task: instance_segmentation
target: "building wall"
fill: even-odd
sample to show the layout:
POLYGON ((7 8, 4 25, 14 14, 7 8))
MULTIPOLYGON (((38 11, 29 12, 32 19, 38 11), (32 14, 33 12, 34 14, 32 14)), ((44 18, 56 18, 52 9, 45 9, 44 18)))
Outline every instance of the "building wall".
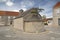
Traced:
POLYGON ((0 25, 10 25, 10 22, 8 16, 0 16, 0 25))
POLYGON ((7 26, 8 24, 8 16, 4 16, 4 25, 7 26))
POLYGON ((40 32, 44 30, 44 26, 43 22, 23 22, 23 18, 17 18, 19 19, 15 19, 13 22, 14 28, 22 31, 29 32, 40 32))
POLYGON ((53 25, 52 23, 53 27, 58 27, 59 26, 58 21, 58 20, 60 17, 60 13, 55 13, 57 12, 54 8, 53 15, 53 25))
POLYGON ((19 19, 15 19, 13 22, 14 28, 17 29, 24 31, 23 30, 23 18, 17 18, 19 19))
POLYGON ((41 32, 42 31, 44 26, 42 22, 25 22, 25 32, 41 32))

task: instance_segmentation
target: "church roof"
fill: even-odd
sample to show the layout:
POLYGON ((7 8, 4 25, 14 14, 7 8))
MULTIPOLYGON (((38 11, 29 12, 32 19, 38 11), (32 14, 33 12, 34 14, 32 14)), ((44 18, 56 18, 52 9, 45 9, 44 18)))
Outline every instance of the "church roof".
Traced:
POLYGON ((29 22, 32 21, 42 21, 41 17, 37 15, 38 16, 31 16, 28 18, 27 18, 23 20, 29 22))
POLYGON ((56 8, 60 7, 60 2, 59 2, 53 7, 56 8))
MULTIPOLYGON (((40 11, 45 9, 33 8, 32 8, 28 10, 21 13, 20 14, 20 18, 22 16, 23 17, 24 16, 33 10, 37 10, 35 11, 40 10, 40 11)), ((41 15, 40 14, 40 16, 41 16, 41 15)))
MULTIPOLYGON (((38 13, 31 13, 32 10, 36 10, 38 9, 36 8, 32 8, 28 10, 22 13, 21 13, 20 17, 17 18, 23 17, 24 19, 24 21, 29 21, 27 22, 34 21, 41 21, 41 19, 42 19, 40 14, 38 13), (35 16, 35 14, 36 14, 36 15, 35 16)), ((37 11, 37 12, 38 12, 39 11, 37 11)))

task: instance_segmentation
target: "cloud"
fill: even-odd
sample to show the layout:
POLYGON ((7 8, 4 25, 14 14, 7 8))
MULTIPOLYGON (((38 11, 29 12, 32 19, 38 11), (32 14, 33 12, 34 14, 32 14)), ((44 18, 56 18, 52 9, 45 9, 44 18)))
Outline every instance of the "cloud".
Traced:
POLYGON ((47 18, 49 18, 53 17, 52 12, 48 13, 50 14, 46 14, 47 18))
MULTIPOLYGON (((48 17, 52 17, 53 11, 52 12, 53 6, 54 6, 56 2, 53 0, 49 1, 47 0, 48 2, 44 5, 41 6, 41 3, 39 7, 40 8, 46 9, 42 12, 39 13, 42 15, 46 15, 48 17)), ((44 3, 43 1, 42 4, 44 3)))
POLYGON ((13 1, 12 0, 8 0, 5 2, 7 6, 11 6, 14 5, 13 1))
POLYGON ((8 0, 0 0, 0 2, 6 2, 8 0))
POLYGON ((35 3, 33 2, 35 1, 26 0, 24 0, 20 2, 20 8, 24 10, 24 11, 28 8, 29 8, 33 7, 35 3))
POLYGON ((26 8, 21 8, 25 11, 28 9, 26 8))
POLYGON ((19 12, 19 10, 13 10, 11 11, 19 12))
POLYGON ((0 2, 4 2, 7 6, 11 6, 15 3, 13 3, 12 0, 0 0, 0 2))
POLYGON ((52 15, 52 9, 50 8, 48 9, 47 9, 44 11, 40 12, 41 15, 46 15, 46 17, 51 17, 52 15))
POLYGON ((14 3, 10 1, 7 1, 6 4, 8 6, 12 6, 14 3))

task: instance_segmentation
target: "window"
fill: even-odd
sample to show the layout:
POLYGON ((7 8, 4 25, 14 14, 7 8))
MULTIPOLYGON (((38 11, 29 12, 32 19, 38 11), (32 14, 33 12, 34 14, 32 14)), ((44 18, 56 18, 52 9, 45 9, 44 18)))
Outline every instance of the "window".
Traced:
POLYGON ((56 11, 56 13, 60 13, 60 8, 57 8, 56 11))
POLYGON ((58 20, 58 25, 60 25, 60 17, 58 20))

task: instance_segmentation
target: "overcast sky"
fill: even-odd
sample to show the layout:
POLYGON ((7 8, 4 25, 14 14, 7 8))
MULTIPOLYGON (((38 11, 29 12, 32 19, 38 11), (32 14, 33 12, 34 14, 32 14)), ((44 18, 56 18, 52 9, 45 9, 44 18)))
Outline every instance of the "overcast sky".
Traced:
POLYGON ((53 6, 58 2, 60 1, 58 0, 0 0, 0 10, 4 10, 8 11, 6 10, 11 11, 20 11, 18 10, 23 9, 25 12, 28 8, 29 9, 33 7, 37 7, 45 9, 43 12, 40 12, 41 15, 46 15, 48 17, 52 17, 52 12, 53 14, 52 9, 53 11, 53 6))

